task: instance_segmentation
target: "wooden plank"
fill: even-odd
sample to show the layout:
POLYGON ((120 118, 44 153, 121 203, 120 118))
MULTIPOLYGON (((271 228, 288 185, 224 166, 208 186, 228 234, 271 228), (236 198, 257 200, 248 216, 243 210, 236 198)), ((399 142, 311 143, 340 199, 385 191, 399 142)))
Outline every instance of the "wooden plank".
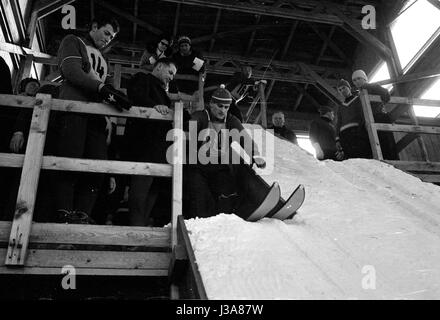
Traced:
MULTIPOLYGON (((387 103, 394 104, 400 104, 415 105, 419 105, 436 107, 440 107, 440 100, 432 100, 415 98, 407 97, 400 97, 392 96, 389 102, 387 103)), ((370 95, 370 101, 373 102, 382 102, 380 96, 374 95, 370 95)))
MULTIPOLYGON (((196 260, 195 256, 188 233, 183 216, 179 216, 178 221, 178 226, 177 230, 178 234, 179 242, 181 244, 185 247, 186 251, 189 261, 189 273, 186 285, 191 287, 191 299, 197 299, 206 300, 208 299, 205 288, 203 282, 196 260)), ((188 296, 184 298, 189 298, 188 296)))
MULTIPOLYGON (((257 30, 258 29, 254 29, 252 32, 247 45, 244 56, 248 56, 250 54, 251 50, 255 37, 257 30)), ((261 17, 260 15, 256 15, 255 20, 255 26, 257 26, 259 24, 261 17)))
POLYGON ((38 9, 38 19, 40 20, 45 17, 51 14, 60 9, 65 5, 71 4, 71 3, 77 1, 75 0, 60 0, 62 1, 58 1, 52 5, 42 8, 38 9))
POLYGON ((378 124, 375 125, 368 93, 366 89, 362 89, 360 93, 360 98, 362 106, 365 122, 365 126, 368 132, 369 140, 373 155, 374 159, 383 160, 382 150, 379 141, 378 134, 376 129, 378 124))
MULTIPOLYGON (((217 12, 215 21, 213 31, 213 35, 215 35, 217 34, 219 22, 221 17, 222 9, 218 9, 217 12)), ((212 38, 210 41, 209 51, 210 53, 213 49, 215 44, 216 39, 217 38, 213 37, 212 38)), ((178 5, 180 5, 179 3, 178 5)))
POLYGON ((260 110, 261 124, 264 129, 268 128, 267 127, 267 107, 264 89, 265 87, 266 86, 262 83, 259 84, 260 100, 260 110))
MULTIPOLYGON (((168 277, 168 271, 164 269, 115 269, 107 268, 103 269, 89 268, 76 268, 76 275, 108 276, 123 276, 146 277, 168 277)), ((0 266, 0 274, 10 274, 43 275, 61 275, 61 268, 45 268, 33 267, 11 268, 5 267, 0 266)))
POLYGON ((30 54, 34 55, 35 59, 42 59, 44 58, 48 60, 41 60, 43 61, 47 61, 55 65, 57 64, 56 57, 55 58, 52 56, 48 54, 42 53, 38 51, 14 44, 4 42, 0 41, 0 51, 4 51, 7 52, 14 54, 22 55, 26 55, 30 54))
POLYGON ((416 174, 416 176, 422 180, 422 181, 432 183, 440 183, 440 174, 416 174))
MULTIPOLYGON (((89 102, 68 100, 52 99, 52 110, 57 111, 63 111, 92 114, 98 114, 117 117, 146 119, 171 121, 173 118, 173 112, 166 115, 162 115, 153 108, 138 107, 134 106, 129 110, 119 111, 114 107, 110 105, 102 103, 95 103, 89 102)), ((0 106, 22 107, 31 108, 36 98, 30 97, 11 95, 0 95, 0 106)))
MULTIPOLYGON (((132 269, 143 270, 147 269, 158 270, 166 270, 167 274, 170 260, 170 253, 158 252, 120 252, 116 251, 62 250, 30 249, 24 267, 49 268, 58 268, 61 272, 61 268, 67 265, 71 265, 78 269, 84 268, 91 269, 132 269)), ((6 249, 0 248, 0 256, 6 255, 6 249)))
POLYGON ((418 135, 413 133, 409 133, 399 140, 396 144, 396 149, 397 153, 399 153, 404 149, 412 142, 416 139, 417 139, 418 135))
POLYGON ((413 133, 435 134, 440 134, 440 127, 430 127, 426 126, 410 125, 387 124, 380 123, 376 123, 373 125, 377 130, 384 131, 402 132, 413 133))
MULTIPOLYGON (((102 246, 106 245, 117 246, 140 246, 156 248, 170 248, 170 228, 133 227, 123 226, 89 225, 66 224, 48 223, 33 223, 29 242, 33 244, 42 244, 46 243, 57 244, 80 244, 102 246)), ((8 243, 8 233, 9 235, 12 222, 0 221, 0 243, 8 243)))
POLYGON ((174 123, 173 144, 173 156, 172 189, 172 235, 171 233, 172 248, 177 244, 177 229, 178 217, 182 215, 182 204, 183 182, 183 174, 184 144, 185 136, 183 130, 183 103, 177 102, 175 105, 174 123))
POLYGON ((175 38, 177 36, 178 26, 180 15, 181 5, 182 4, 178 3, 176 8, 175 17, 173 28, 173 38, 175 38))
POLYGON ((122 75, 121 70, 121 66, 120 64, 116 64, 115 63, 113 73, 114 71, 113 80, 113 84, 115 88, 119 90, 121 87, 121 77, 122 75))
MULTIPOLYGON (((141 162, 118 161, 106 160, 84 159, 49 156, 44 156, 42 159, 42 163, 41 168, 47 170, 55 170, 81 172, 104 173, 108 173, 134 175, 147 175, 159 177, 171 177, 172 173, 172 166, 169 164, 165 164, 141 162)), ((2 166, 13 167, 23 167, 25 156, 20 154, 0 153, 0 163, 2 166)))
POLYGON ((8 249, 5 264, 10 265, 24 265, 33 215, 39 178, 42 161, 51 104, 51 95, 37 94, 35 101, 35 105, 31 123, 27 147, 26 149, 17 200, 9 241, 8 249))
POLYGON ((405 171, 420 172, 435 172, 440 173, 440 162, 433 162, 413 161, 383 161, 385 162, 392 165, 397 168, 405 171))

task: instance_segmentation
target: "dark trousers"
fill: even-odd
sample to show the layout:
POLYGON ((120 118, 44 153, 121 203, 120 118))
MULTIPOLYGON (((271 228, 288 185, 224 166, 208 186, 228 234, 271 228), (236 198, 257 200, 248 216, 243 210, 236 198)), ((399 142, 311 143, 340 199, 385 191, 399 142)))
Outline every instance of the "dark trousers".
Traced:
POLYGON ((346 159, 357 158, 362 158, 371 159, 373 158, 367 131, 364 127, 357 126, 346 129, 340 132, 340 142, 344 152, 346 159))
MULTIPOLYGON (((64 114, 59 116, 59 132, 55 146, 55 155, 63 157, 76 158, 101 159, 107 159, 107 151, 105 127, 105 121, 103 117, 99 117, 76 114, 64 114)), ((55 209, 78 210, 90 214, 93 208, 99 189, 102 185, 104 176, 99 174, 64 172, 58 172, 53 182, 53 192, 55 196, 55 209)))
POLYGON ((237 203, 237 192, 233 175, 229 165, 192 165, 188 167, 188 178, 189 200, 188 215, 191 217, 209 217, 221 213, 233 213, 237 203))

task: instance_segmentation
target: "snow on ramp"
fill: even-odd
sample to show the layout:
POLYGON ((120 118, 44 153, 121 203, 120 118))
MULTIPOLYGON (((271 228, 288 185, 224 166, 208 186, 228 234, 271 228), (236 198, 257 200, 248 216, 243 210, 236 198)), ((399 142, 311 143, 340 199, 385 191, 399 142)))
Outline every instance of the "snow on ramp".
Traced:
POLYGON ((342 162, 326 161, 321 162, 297 146, 275 138, 275 171, 265 178, 269 183, 278 180, 285 200, 300 182, 306 189, 306 199, 297 216, 287 221, 264 219, 258 222, 247 222, 236 216, 223 214, 205 219, 192 219, 186 221, 199 268, 209 299, 440 299, 440 187, 424 182, 393 167, 375 160, 355 159, 342 162))

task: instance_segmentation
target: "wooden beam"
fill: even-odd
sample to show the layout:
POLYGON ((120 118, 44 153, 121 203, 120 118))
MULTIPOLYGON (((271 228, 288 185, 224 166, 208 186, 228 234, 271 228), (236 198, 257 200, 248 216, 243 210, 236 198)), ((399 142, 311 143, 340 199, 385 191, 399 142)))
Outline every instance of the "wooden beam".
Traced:
POLYGON ((173 31, 173 38, 176 38, 178 30, 178 26, 180 15, 181 7, 181 3, 178 3, 176 8, 174 24, 173 31))
POLYGON ((290 29, 289 34, 282 52, 280 58, 280 60, 284 60, 289 50, 293 36, 296 30, 299 23, 299 21, 295 21, 292 25, 290 29))
POLYGON ((62 0, 58 1, 52 2, 54 3, 43 8, 39 8, 37 9, 38 13, 38 20, 39 20, 47 16, 60 9, 65 5, 67 5, 73 2, 75 2, 75 0, 62 0))
MULTIPOLYGON (((136 41, 137 29, 137 24, 135 21, 133 24, 133 37, 132 42, 134 43, 136 41)), ((136 19, 138 16, 138 0, 135 0, 134 5, 134 14, 133 14, 136 19)))
POLYGON ((373 126, 378 130, 382 131, 403 132, 421 134, 440 134, 440 127, 433 127, 414 125, 405 125, 391 124, 375 123, 373 126))
POLYGON ((179 216, 178 220, 177 231, 178 240, 179 244, 183 245, 186 251, 189 261, 189 267, 190 279, 188 279, 191 283, 190 287, 194 289, 191 293, 192 299, 196 299, 207 300, 208 298, 198 266, 192 245, 190 239, 188 235, 189 234, 184 222, 183 216, 179 216))
POLYGON ((286 8, 280 8, 269 5, 271 4, 264 5, 258 4, 253 1, 244 4, 243 1, 229 0, 212 0, 208 1, 200 0, 161 0, 167 2, 180 3, 188 5, 193 5, 212 8, 221 9, 258 15, 265 15, 279 17, 296 20, 305 21, 335 25, 342 25, 342 21, 336 16, 332 14, 313 13, 310 11, 286 8))
POLYGON ((399 153, 404 149, 412 142, 416 139, 418 138, 418 134, 407 134, 396 143, 396 152, 399 153))
POLYGON ((15 211, 10 235, 5 263, 7 265, 24 266, 31 228, 38 184, 48 123, 51 105, 51 96, 47 95, 37 94, 34 110, 32 117, 28 142, 28 146, 25 153, 23 166, 18 193, 15 211))
POLYGON ((371 149, 373 158, 379 160, 383 160, 383 156, 378 136, 377 127, 380 124, 374 123, 374 119, 372 111, 370 99, 367 90, 362 89, 360 93, 359 97, 361 101, 364 118, 365 122, 365 126, 367 130, 371 149))
MULTIPOLYGON (((101 274, 113 275, 111 271, 103 272, 106 269, 115 270, 113 269, 126 270, 156 270, 153 274, 157 275, 157 270, 163 270, 162 275, 167 275, 170 258, 170 254, 161 252, 129 252, 107 251, 79 250, 59 250, 31 249, 23 266, 29 268, 57 268, 59 275, 62 268, 67 265, 73 265, 77 271, 83 269, 90 270, 97 269, 101 270, 101 274)), ((0 265, 1 273, 10 273, 5 270, 4 266, 0 265)), ((0 255, 4 255, 7 249, 0 249, 0 255)), ((85 274, 95 274, 93 272, 85 274)), ((13 269, 8 269, 10 270, 14 273, 13 269)))
POLYGON ((264 89, 265 85, 264 84, 260 82, 259 86, 260 102, 260 110, 261 124, 264 129, 268 128, 267 127, 267 107, 265 94, 264 89))
POLYGON ((326 1, 326 10, 331 13, 338 17, 343 23, 341 27, 342 28, 360 42, 367 45, 372 46, 375 51, 385 60, 388 60, 392 55, 391 50, 377 38, 367 31, 359 27, 361 24, 356 21, 356 23, 352 20, 347 17, 342 13, 338 10, 334 8, 332 4, 326 1))
POLYGON ((94 1, 102 7, 130 21, 137 24, 142 27, 143 27, 152 33, 158 35, 162 35, 163 31, 156 27, 148 23, 143 20, 136 17, 122 10, 122 9, 112 5, 102 0, 96 0, 94 1))
POLYGON ((435 7, 440 10, 440 2, 437 0, 428 0, 429 2, 430 3, 435 7))
MULTIPOLYGON (((63 224, 55 223, 33 223, 29 242, 40 247, 45 244, 52 244, 63 245, 67 244, 76 245, 100 246, 141 247, 140 250, 149 250, 149 248, 158 249, 163 248, 164 251, 170 251, 170 232, 169 228, 161 228, 122 226, 92 225, 63 224)), ((4 222, 0 221, 0 243, 7 243, 9 239, 9 234, 12 226, 12 222, 4 222)))
MULTIPOLYGON (((219 23, 221 17, 222 9, 218 9, 217 12, 215 21, 213 31, 213 35, 217 34, 219 23)), ((215 36, 211 39, 210 43, 209 50, 210 53, 213 49, 215 44, 216 39, 215 36)))
MULTIPOLYGON (((42 160, 42 169, 49 170, 54 170, 80 172, 125 174, 128 175, 147 175, 159 177, 171 177, 172 173, 171 165, 167 164, 163 164, 142 162, 116 161, 106 160, 80 159, 60 157, 50 156, 44 156, 42 160)), ((24 164, 24 156, 19 154, 14 154, 0 153, 0 163, 5 166, 10 167, 22 167, 24 164)))
POLYGON ((90 21, 92 21, 95 17, 95 4, 94 0, 90 0, 90 21))
POLYGON ((318 88, 319 89, 325 94, 326 94, 329 99, 337 103, 341 102, 340 101, 340 97, 336 91, 334 87, 336 86, 332 84, 328 81, 327 81, 321 77, 313 70, 308 66, 306 64, 300 63, 300 65, 305 75, 310 75, 310 76, 315 82, 318 88))
MULTIPOLYGON (((312 95, 308 93, 305 89, 298 85, 294 84, 295 89, 297 89, 301 95, 306 96, 309 100, 315 107, 318 110, 321 106, 312 95)), ((295 104, 293 111, 296 111, 299 105, 295 104)))
POLYGON ((308 25, 312 28, 312 29, 321 39, 325 43, 331 48, 334 53, 335 53, 342 59, 350 66, 353 64, 352 59, 348 58, 344 51, 342 50, 332 41, 331 40, 329 36, 325 35, 321 32, 318 29, 315 25, 311 24, 308 25))
POLYGON ((385 162, 392 165, 397 168, 405 171, 420 172, 435 172, 440 173, 440 162, 432 162, 412 161, 383 161, 385 162))
MULTIPOLYGON (((257 28, 256 30, 255 28, 252 32, 247 45, 244 56, 248 56, 250 54, 253 43, 255 38, 257 28)), ((255 21, 254 25, 257 27, 260 21, 261 17, 260 15, 257 15, 255 19, 255 21)))
MULTIPOLYGON (((153 108, 137 107, 133 106, 130 110, 118 111, 112 106, 107 104, 68 100, 52 99, 52 110, 59 111, 66 111, 79 113, 98 114, 115 117, 134 118, 158 120, 171 121, 173 118, 173 111, 166 115, 162 115, 153 108)), ((28 108, 33 108, 37 98, 24 96, 8 95, 0 95, 0 105, 6 106, 28 108)))
POLYGON ((177 233, 178 217, 182 215, 182 204, 183 182, 183 168, 184 150, 185 136, 183 132, 183 103, 179 102, 175 104, 174 122, 173 143, 173 153, 172 176, 172 219, 171 223, 172 227, 171 238, 171 244, 174 249, 178 242, 177 233))

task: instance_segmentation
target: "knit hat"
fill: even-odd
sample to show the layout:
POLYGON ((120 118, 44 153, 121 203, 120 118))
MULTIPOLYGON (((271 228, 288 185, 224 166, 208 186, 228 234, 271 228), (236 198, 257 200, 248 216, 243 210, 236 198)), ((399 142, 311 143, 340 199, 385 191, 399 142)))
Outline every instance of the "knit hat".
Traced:
POLYGON ((362 78, 367 81, 368 81, 368 78, 366 74, 363 70, 357 70, 355 71, 354 71, 352 75, 352 79, 358 78, 362 78))
POLYGON ((232 96, 230 92, 226 89, 224 84, 221 84, 219 88, 214 91, 211 97, 211 102, 221 104, 231 104, 232 102, 232 96))
POLYGON ((179 36, 178 43, 179 46, 184 43, 189 43, 187 44, 191 45, 191 39, 187 36, 181 36, 180 38, 179 36))
POLYGON ((351 89, 351 87, 349 83, 349 82, 344 79, 340 79, 337 84, 337 88, 345 86, 351 89))
POLYGON ((25 91, 27 84, 28 84, 32 82, 36 82, 39 86, 40 84, 40 83, 37 79, 33 78, 26 78, 20 81, 19 87, 20 93, 26 92, 25 91))

